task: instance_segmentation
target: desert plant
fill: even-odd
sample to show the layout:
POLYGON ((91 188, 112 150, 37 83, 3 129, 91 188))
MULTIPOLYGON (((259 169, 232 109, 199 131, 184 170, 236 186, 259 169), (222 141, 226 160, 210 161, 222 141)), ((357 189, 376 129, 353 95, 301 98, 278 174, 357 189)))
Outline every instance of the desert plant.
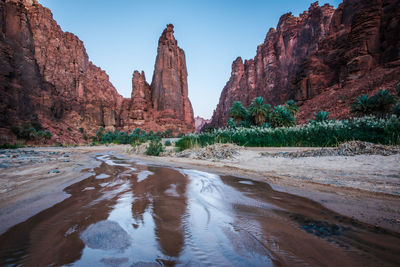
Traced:
POLYGON ((400 118, 400 103, 398 103, 394 106, 393 110, 393 114, 394 114, 398 117, 400 118))
POLYGON ((235 124, 238 125, 244 119, 245 119, 248 114, 248 112, 246 108, 244 107, 240 101, 235 101, 230 109, 230 115, 234 120, 235 124))
POLYGON ((155 141, 151 141, 145 152, 147 156, 148 155, 155 156, 159 156, 161 152, 165 151, 164 150, 162 145, 159 139, 155 141))
POLYGON ((356 98, 354 102, 351 105, 351 112, 356 115, 361 116, 369 115, 373 115, 381 117, 385 116, 390 113, 393 105, 396 101, 395 96, 391 95, 388 90, 380 90, 376 93, 370 97, 364 94, 356 98))
POLYGON ((294 126, 296 122, 296 120, 292 112, 289 110, 284 106, 279 105, 274 107, 270 115, 269 121, 273 127, 283 127, 294 126))
MULTIPOLYGON (((227 123, 227 128, 233 128, 235 127, 235 123, 233 118, 229 118, 228 122, 227 123)), ((204 132, 208 132, 211 130, 205 129, 204 128, 204 132), (207 130, 209 131, 206 131, 207 130)))
POLYGON ((391 111, 392 107, 396 102, 395 96, 391 95, 389 91, 387 90, 380 90, 372 96, 369 100, 371 104, 373 113, 378 116, 383 116, 387 114, 391 111))
POLYGON ((251 103, 248 111, 253 118, 256 124, 257 125, 261 125, 264 123, 269 112, 271 107, 269 104, 264 104, 264 99, 261 97, 257 97, 253 99, 252 103, 251 103))
POLYGON ((351 105, 351 112, 356 115, 369 115, 372 113, 372 109, 370 101, 368 95, 363 94, 358 97, 355 100, 351 105))
POLYGON ((79 128, 79 132, 83 134, 84 133, 84 129, 85 128, 81 127, 79 128))
POLYGON ((299 110, 298 106, 297 106, 295 101, 293 100, 288 100, 284 106, 293 116, 296 116, 299 110))
POLYGON ((171 129, 167 129, 163 134, 164 139, 165 138, 169 138, 173 137, 173 131, 171 129))
POLYGON ((234 143, 243 146, 334 146, 340 143, 348 141, 357 140, 385 144, 400 144, 400 117, 394 116, 387 118, 379 118, 370 116, 339 121, 335 120, 329 120, 291 127, 268 128, 258 127, 245 128, 239 127, 233 128, 217 129, 212 132, 195 135, 191 134, 185 136, 175 144, 181 150, 198 146, 204 146, 216 143, 234 143))
POLYGON ((171 141, 170 140, 166 140, 164 144, 166 146, 171 146, 171 141))
POLYGON ((105 127, 100 127, 98 131, 96 133, 97 141, 101 141, 101 139, 105 129, 103 128, 105 127))
POLYGON ((322 122, 328 120, 329 116, 330 113, 326 111, 320 111, 318 112, 313 114, 314 116, 314 121, 318 122, 322 122))

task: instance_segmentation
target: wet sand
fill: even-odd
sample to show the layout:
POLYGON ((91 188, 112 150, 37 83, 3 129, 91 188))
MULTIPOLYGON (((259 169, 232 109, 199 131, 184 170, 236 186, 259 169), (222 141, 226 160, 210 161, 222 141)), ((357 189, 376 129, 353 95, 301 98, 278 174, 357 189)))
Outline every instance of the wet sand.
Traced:
MULTIPOLYGON (((330 210, 311 200, 294 195, 276 191, 265 182, 189 169, 164 167, 135 160, 128 156, 113 152, 114 148, 105 148, 102 152, 97 149, 87 154, 80 150, 68 150, 73 164, 83 161, 84 156, 98 163, 94 167, 80 170, 81 178, 70 185, 65 190, 69 197, 14 226, 0 236, 0 265, 47 266, 51 265, 96 266, 172 266, 176 265, 195 266, 211 265, 220 266, 288 266, 300 265, 315 266, 396 266, 400 260, 400 233, 363 223, 330 210), (80 153, 74 157, 76 151, 80 153)), ((79 170, 71 169, 72 174, 79 170)))
MULTIPOLYGON (((302 158, 298 159, 259 157, 259 152, 296 151, 303 148, 258 148, 246 149, 233 159, 217 161, 164 157, 152 157, 140 155, 134 155, 126 153, 129 146, 120 145, 118 146, 106 146, 67 148, 45 148, 23 149, 46 153, 57 160, 42 162, 24 162, 17 158, 9 160, 18 162, 14 168, 0 168, 0 234, 16 223, 21 222, 33 215, 65 199, 68 195, 63 192, 63 188, 86 177, 81 171, 86 168, 94 168, 100 163, 94 159, 94 154, 110 151, 138 160, 165 166, 181 167, 213 172, 224 175, 232 175, 267 182, 276 190, 293 194, 311 199, 336 212, 366 223, 383 227, 400 233, 400 155, 384 156, 370 156, 302 158), (60 173, 48 173, 57 168, 60 173), (50 153, 60 153, 56 157, 50 153)), ((4 159, 0 158, 0 162, 4 163, 4 159)))

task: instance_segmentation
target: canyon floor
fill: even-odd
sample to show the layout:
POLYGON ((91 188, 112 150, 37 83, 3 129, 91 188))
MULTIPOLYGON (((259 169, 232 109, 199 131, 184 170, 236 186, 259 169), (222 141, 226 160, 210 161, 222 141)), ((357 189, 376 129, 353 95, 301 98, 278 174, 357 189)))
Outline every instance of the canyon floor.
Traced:
POLYGON ((310 148, 243 148, 234 158, 221 160, 200 160, 187 158, 169 157, 154 157, 127 153, 131 146, 125 145, 66 148, 57 147, 27 148, 12 150, 2 150, 0 154, 0 233, 17 223, 24 221, 33 215, 67 198, 68 194, 63 192, 64 188, 88 177, 83 171, 96 167, 101 163, 95 159, 96 155, 107 152, 132 160, 160 166, 167 166, 177 168, 193 169, 210 172, 222 175, 228 175, 266 182, 271 185, 273 189, 307 198, 319 203, 329 209, 359 221, 400 232, 400 154, 385 156, 374 155, 311 157, 296 158, 270 157, 261 156, 260 152, 295 151, 302 151, 310 148))

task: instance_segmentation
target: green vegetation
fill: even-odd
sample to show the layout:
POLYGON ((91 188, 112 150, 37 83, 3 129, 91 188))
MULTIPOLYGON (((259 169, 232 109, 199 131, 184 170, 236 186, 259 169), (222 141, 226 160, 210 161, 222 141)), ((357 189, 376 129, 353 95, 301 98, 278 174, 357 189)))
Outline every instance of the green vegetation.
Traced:
POLYGON ((268 104, 264 104, 264 99, 261 97, 256 97, 252 102, 250 105, 249 110, 250 115, 252 116, 257 126, 258 125, 262 125, 266 120, 266 118, 268 114, 270 111, 271 106, 268 104))
POLYGON ((146 155, 157 156, 159 156, 161 152, 165 151, 164 150, 160 140, 152 140, 146 150, 146 155))
MULTIPOLYGON (((179 140, 175 146, 180 150, 200 146, 210 145, 216 143, 233 143, 244 146, 259 146, 263 147, 274 146, 278 147, 285 146, 335 146, 340 143, 355 140, 392 145, 400 145, 400 104, 398 97, 390 94, 389 90, 381 90, 372 96, 364 95, 357 97, 351 106, 352 113, 360 117, 339 121, 329 118, 329 112, 321 111, 314 113, 314 119, 310 119, 309 124, 296 126, 296 115, 299 110, 295 102, 291 100, 284 105, 279 105, 272 108, 264 103, 264 99, 260 97, 255 98, 248 109, 253 120, 248 119, 246 108, 237 100, 230 109, 230 118, 225 129, 211 129, 198 135, 194 134, 187 135, 179 140)), ((400 96, 400 82, 396 90, 400 96)))
POLYGON ((233 119, 236 125, 240 124, 248 115, 248 112, 246 108, 241 105, 243 104, 239 101, 235 101, 230 109, 230 115, 233 119))
POLYGON ((314 116, 314 120, 310 120, 310 122, 320 122, 327 121, 329 119, 329 115, 330 113, 326 111, 320 111, 318 112, 313 114, 314 116))
POLYGON ((171 141, 170 140, 166 140, 164 144, 166 146, 171 146, 171 141))
POLYGON ((395 107, 393 109, 393 114, 394 114, 398 117, 400 117, 400 103, 397 103, 395 107))
POLYGON ((394 116, 386 119, 369 116, 371 117, 356 118, 342 121, 330 120, 312 123, 306 125, 290 127, 269 128, 257 127, 245 128, 241 127, 234 129, 219 129, 209 133, 202 133, 198 135, 187 135, 178 141, 175 145, 181 150, 183 150, 197 145, 204 146, 216 143, 233 143, 244 146, 258 146, 263 147, 274 146, 278 147, 287 146, 335 146, 340 143, 353 140, 357 140, 385 144, 400 144, 400 117, 394 116))
POLYGON ((16 135, 18 139, 29 140, 37 140, 44 139, 48 140, 51 139, 52 135, 48 130, 44 131, 42 126, 38 120, 37 114, 33 114, 31 121, 30 119, 30 124, 26 122, 19 126, 18 125, 14 125, 11 127, 11 131, 16 135))
POLYGON ((13 144, 5 143, 0 145, 0 149, 12 149, 23 148, 24 146, 24 145, 17 143, 13 144))
POLYGON ((116 131, 108 131, 106 132, 104 128, 100 127, 96 135, 92 140, 101 144, 107 144, 111 143, 116 144, 139 144, 143 143, 147 141, 158 141, 162 139, 160 138, 168 137, 172 136, 172 130, 167 130, 164 132, 157 131, 156 134, 152 131, 147 132, 138 128, 132 131, 127 132, 115 130, 116 131))
POLYGON ((285 106, 284 106, 279 105, 274 107, 270 115, 269 119, 269 123, 274 127, 287 127, 294 126, 296 123, 296 119, 294 115, 292 110, 290 110, 285 106))
POLYGON ((396 102, 396 97, 390 94, 389 90, 381 90, 370 97, 364 94, 356 98, 354 102, 351 105, 351 112, 357 116, 374 115, 380 117, 387 116, 385 115, 389 114, 393 106, 396 102))

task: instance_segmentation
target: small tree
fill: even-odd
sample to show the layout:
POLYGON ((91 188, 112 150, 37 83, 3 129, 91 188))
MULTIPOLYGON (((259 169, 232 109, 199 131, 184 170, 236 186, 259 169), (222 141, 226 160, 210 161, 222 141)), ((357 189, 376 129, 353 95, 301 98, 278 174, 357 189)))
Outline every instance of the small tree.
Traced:
POLYGON ((235 124, 233 118, 229 118, 228 122, 227 123, 227 128, 235 128, 235 124))
POLYGON ((353 114, 362 116, 364 115, 368 115, 372 114, 372 109, 370 101, 368 95, 363 94, 358 97, 355 100, 351 105, 351 111, 353 114))
POLYGON ((326 111, 320 111, 318 112, 313 114, 314 116, 314 120, 317 122, 322 122, 328 120, 329 116, 330 113, 326 111))
POLYGON ((248 111, 247 110, 242 104, 240 101, 235 101, 230 109, 230 116, 233 118, 236 125, 240 124, 243 119, 248 115, 248 111))
POLYGON ((299 110, 298 106, 297 106, 295 101, 293 100, 288 100, 285 105, 285 108, 294 116, 296 116, 299 110))
POLYGON ((370 100, 373 111, 374 114, 382 117, 383 116, 387 114, 391 111, 392 107, 396 102, 396 100, 394 96, 390 94, 391 93, 387 90, 380 90, 370 98, 370 100))
POLYGON ((274 107, 271 114, 270 115, 270 122, 273 127, 282 127, 286 126, 286 127, 290 126, 294 126, 296 123, 296 119, 292 113, 284 106, 279 105, 274 107))
POLYGON ((398 117, 400 117, 400 103, 398 103, 394 106, 393 110, 393 114, 394 114, 398 117))
POLYGON ((252 116, 254 120, 257 125, 262 125, 265 121, 268 114, 271 106, 268 104, 264 104, 264 99, 261 97, 255 97, 250 105, 249 110, 250 115, 252 116))

